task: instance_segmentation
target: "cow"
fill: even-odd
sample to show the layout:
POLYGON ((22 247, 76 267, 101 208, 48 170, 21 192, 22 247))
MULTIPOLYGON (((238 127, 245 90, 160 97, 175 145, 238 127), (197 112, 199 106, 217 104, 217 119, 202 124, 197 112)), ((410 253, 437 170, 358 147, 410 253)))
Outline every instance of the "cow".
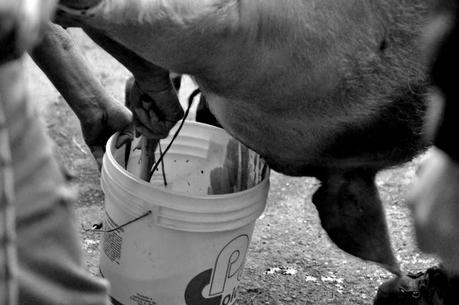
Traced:
POLYGON ((428 0, 211 0, 204 1, 160 0, 61 0, 55 21, 63 25, 81 27, 96 42, 121 62, 133 73, 139 89, 158 97, 157 112, 138 105, 133 111, 141 133, 150 138, 163 138, 183 114, 176 98, 169 98, 171 91, 169 72, 191 75, 207 100, 209 108, 221 126, 236 138, 265 158, 271 168, 286 175, 316 177, 322 183, 311 199, 318 210, 322 226, 334 242, 343 250, 362 259, 376 262, 395 274, 400 274, 400 269, 392 252, 383 209, 375 182, 375 176, 378 171, 409 161, 428 145, 422 133, 429 82, 418 39, 432 3, 428 0))

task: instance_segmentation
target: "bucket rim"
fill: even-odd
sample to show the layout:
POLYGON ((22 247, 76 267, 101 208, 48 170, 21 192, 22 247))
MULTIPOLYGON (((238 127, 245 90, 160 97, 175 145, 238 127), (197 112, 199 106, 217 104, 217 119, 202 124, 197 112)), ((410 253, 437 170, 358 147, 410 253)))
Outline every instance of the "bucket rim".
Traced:
MULTIPOLYGON (((157 191, 169 195, 184 198, 190 198, 202 200, 229 199, 240 196, 246 195, 266 186, 269 181, 270 173, 270 169, 268 165, 266 165, 266 173, 262 180, 256 185, 242 191, 224 194, 219 194, 201 195, 175 191, 169 189, 161 188, 149 182, 139 179, 121 166, 115 159, 112 152, 112 147, 114 147, 114 142, 119 133, 118 131, 111 136, 107 142, 105 154, 103 161, 102 170, 106 170, 107 165, 105 161, 106 157, 114 168, 114 169, 121 173, 128 179, 133 182, 138 183, 144 187, 153 188, 157 191)), ((192 121, 186 121, 184 125, 193 125, 213 129, 224 133, 230 137, 233 137, 223 129, 210 125, 192 121)), ((175 128, 170 131, 173 132, 175 128)))

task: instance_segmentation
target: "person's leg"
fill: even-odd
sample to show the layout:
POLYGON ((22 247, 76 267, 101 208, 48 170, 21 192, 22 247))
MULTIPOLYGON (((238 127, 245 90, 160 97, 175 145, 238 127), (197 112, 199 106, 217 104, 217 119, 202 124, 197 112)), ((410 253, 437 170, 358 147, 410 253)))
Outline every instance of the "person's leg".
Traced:
POLYGON ((24 305, 58 304, 81 305, 96 305, 109 304, 106 282, 92 277, 84 268, 71 204, 74 199, 59 165, 54 158, 52 144, 46 133, 45 127, 42 123, 27 96, 23 74, 22 60, 5 64, 0 67, 0 91, 2 95, 1 101, 5 115, 10 147, 14 182, 14 195, 13 204, 16 215, 16 241, 18 264, 19 304, 24 305))
MULTIPOLYGON (((7 124, 6 113, 4 109, 4 97, 0 81, 0 304, 13 305, 17 304, 17 280, 16 271, 17 265, 16 258, 15 235, 15 219, 13 201, 14 186, 13 181, 11 154, 7 124)), ((1 65, 0 67, 0 78, 1 76, 1 65)))

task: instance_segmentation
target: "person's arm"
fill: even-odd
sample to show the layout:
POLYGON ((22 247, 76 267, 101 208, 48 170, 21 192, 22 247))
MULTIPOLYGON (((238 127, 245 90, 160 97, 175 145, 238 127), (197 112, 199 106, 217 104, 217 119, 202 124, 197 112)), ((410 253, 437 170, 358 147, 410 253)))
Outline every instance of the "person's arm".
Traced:
POLYGON ((154 158, 159 139, 167 137, 171 129, 183 115, 183 110, 180 104, 174 87, 170 78, 170 72, 147 61, 97 30, 86 28, 85 31, 92 39, 109 53, 128 69, 134 75, 134 81, 129 87, 130 94, 127 95, 126 99, 134 113, 134 124, 137 131, 144 136, 141 147, 142 154, 140 162, 141 173, 139 177, 149 182, 151 175, 151 168, 155 162, 154 158))
POLYGON ((447 269, 459 272, 459 147, 457 139, 457 132, 459 128, 459 83, 455 76, 459 68, 458 46, 459 40, 459 28, 457 23, 458 11, 457 1, 443 0, 438 3, 438 7, 426 32, 426 58, 430 63, 432 80, 437 89, 435 93, 430 98, 430 106, 427 127, 428 134, 434 145, 419 172, 419 176, 408 196, 408 203, 412 210, 419 248, 425 252, 438 255, 447 269))
POLYGON ((84 138, 97 160, 102 156, 104 146, 108 138, 115 132, 124 128, 131 122, 132 118, 130 111, 110 96, 97 78, 79 49, 73 42, 71 36, 61 26, 49 23, 47 27, 41 42, 31 53, 32 58, 43 71, 61 94, 77 116, 80 121, 84 138))
POLYGON ((169 131, 183 115, 183 111, 172 83, 168 71, 154 64, 147 61, 128 49, 96 30, 86 28, 85 31, 97 44, 103 48, 129 70, 133 75, 136 83, 135 87, 139 88, 144 98, 138 99, 139 103, 135 103, 130 106, 134 113, 134 118, 136 122, 142 124, 136 124, 136 128, 143 134, 150 138, 158 139, 167 137, 169 131))

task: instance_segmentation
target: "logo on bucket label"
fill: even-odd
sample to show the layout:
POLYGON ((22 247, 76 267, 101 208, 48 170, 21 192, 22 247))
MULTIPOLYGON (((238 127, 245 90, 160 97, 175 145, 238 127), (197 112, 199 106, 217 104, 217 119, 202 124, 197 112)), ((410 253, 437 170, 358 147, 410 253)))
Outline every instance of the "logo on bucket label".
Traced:
POLYGON ((185 291, 185 301, 187 305, 229 305, 235 302, 237 294, 236 290, 238 285, 245 261, 245 259, 249 244, 249 236, 244 234, 237 237, 231 241, 222 249, 217 257, 214 267, 206 270, 195 276, 188 284, 185 291))

